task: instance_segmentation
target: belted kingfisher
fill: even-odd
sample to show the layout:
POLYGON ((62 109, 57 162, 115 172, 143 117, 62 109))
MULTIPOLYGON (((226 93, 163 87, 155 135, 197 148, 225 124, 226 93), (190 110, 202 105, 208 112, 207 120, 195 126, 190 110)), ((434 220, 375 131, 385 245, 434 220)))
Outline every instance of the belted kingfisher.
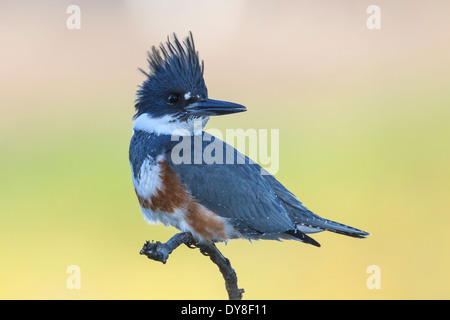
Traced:
POLYGON ((172 226, 183 232, 190 232, 197 242, 216 242, 239 238, 251 240, 256 239, 294 239, 317 246, 321 245, 306 233, 329 231, 357 238, 364 238, 369 234, 361 230, 320 217, 309 210, 273 176, 264 171, 260 166, 224 142, 204 132, 203 128, 211 116, 224 115, 246 111, 244 105, 209 99, 203 75, 204 67, 195 48, 192 33, 188 37, 181 43, 174 33, 173 40, 152 49, 148 54, 149 72, 142 71, 147 77, 138 90, 135 107, 136 113, 129 153, 133 184, 145 220, 151 223, 162 223, 167 226, 172 226), (222 161, 207 161, 200 156, 211 143, 214 143, 213 157, 222 161), (181 138, 190 138, 191 142, 182 150, 184 158, 192 161, 179 161, 180 152, 178 144, 181 138))

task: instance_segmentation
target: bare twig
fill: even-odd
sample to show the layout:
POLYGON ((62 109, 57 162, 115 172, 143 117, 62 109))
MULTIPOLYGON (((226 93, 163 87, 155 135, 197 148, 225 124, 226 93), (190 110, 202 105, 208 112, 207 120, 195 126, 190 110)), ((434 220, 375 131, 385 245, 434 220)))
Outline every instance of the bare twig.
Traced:
POLYGON ((202 254, 208 256, 218 267, 223 276, 228 294, 230 300, 241 300, 244 290, 237 287, 237 276, 228 259, 223 256, 222 254, 213 243, 199 243, 195 241, 190 233, 185 232, 176 234, 165 243, 158 242, 146 242, 140 252, 141 255, 145 255, 150 259, 161 262, 165 264, 169 256, 176 248, 182 244, 184 244, 190 247, 195 247, 199 248, 202 254))

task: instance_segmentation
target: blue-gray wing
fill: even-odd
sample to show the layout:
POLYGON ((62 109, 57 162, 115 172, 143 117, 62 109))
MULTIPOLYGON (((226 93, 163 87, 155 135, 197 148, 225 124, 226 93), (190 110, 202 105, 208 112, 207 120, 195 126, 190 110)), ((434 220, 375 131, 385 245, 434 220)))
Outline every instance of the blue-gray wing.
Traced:
POLYGON ((294 222, 273 189, 270 183, 261 173, 261 167, 251 161, 232 147, 220 140, 204 132, 204 136, 188 137, 193 141, 184 143, 184 148, 180 148, 182 141, 168 152, 167 157, 169 164, 179 177, 191 194, 198 202, 219 215, 230 220, 238 231, 251 238, 259 238, 265 236, 275 235, 296 229, 294 222))

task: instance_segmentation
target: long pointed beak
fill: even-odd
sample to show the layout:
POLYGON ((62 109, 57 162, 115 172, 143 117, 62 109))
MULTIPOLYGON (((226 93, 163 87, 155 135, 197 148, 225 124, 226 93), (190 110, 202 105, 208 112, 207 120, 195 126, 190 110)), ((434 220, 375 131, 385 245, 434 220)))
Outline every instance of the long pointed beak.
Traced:
POLYGON ((223 101, 210 99, 206 99, 206 100, 193 103, 186 107, 187 111, 194 115, 205 116, 213 116, 229 114, 247 111, 246 107, 239 104, 223 101))

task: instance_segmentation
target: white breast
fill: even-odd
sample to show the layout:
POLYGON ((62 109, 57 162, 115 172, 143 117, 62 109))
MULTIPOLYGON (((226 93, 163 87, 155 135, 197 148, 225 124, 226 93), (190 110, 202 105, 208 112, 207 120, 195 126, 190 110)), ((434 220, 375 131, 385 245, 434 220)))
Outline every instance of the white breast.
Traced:
POLYGON ((159 161, 165 160, 163 156, 159 156, 155 161, 149 157, 144 160, 139 172, 136 178, 133 172, 132 173, 133 184, 137 194, 141 197, 145 199, 149 199, 156 194, 157 190, 162 188, 162 182, 160 174, 161 172, 161 167, 159 161))

